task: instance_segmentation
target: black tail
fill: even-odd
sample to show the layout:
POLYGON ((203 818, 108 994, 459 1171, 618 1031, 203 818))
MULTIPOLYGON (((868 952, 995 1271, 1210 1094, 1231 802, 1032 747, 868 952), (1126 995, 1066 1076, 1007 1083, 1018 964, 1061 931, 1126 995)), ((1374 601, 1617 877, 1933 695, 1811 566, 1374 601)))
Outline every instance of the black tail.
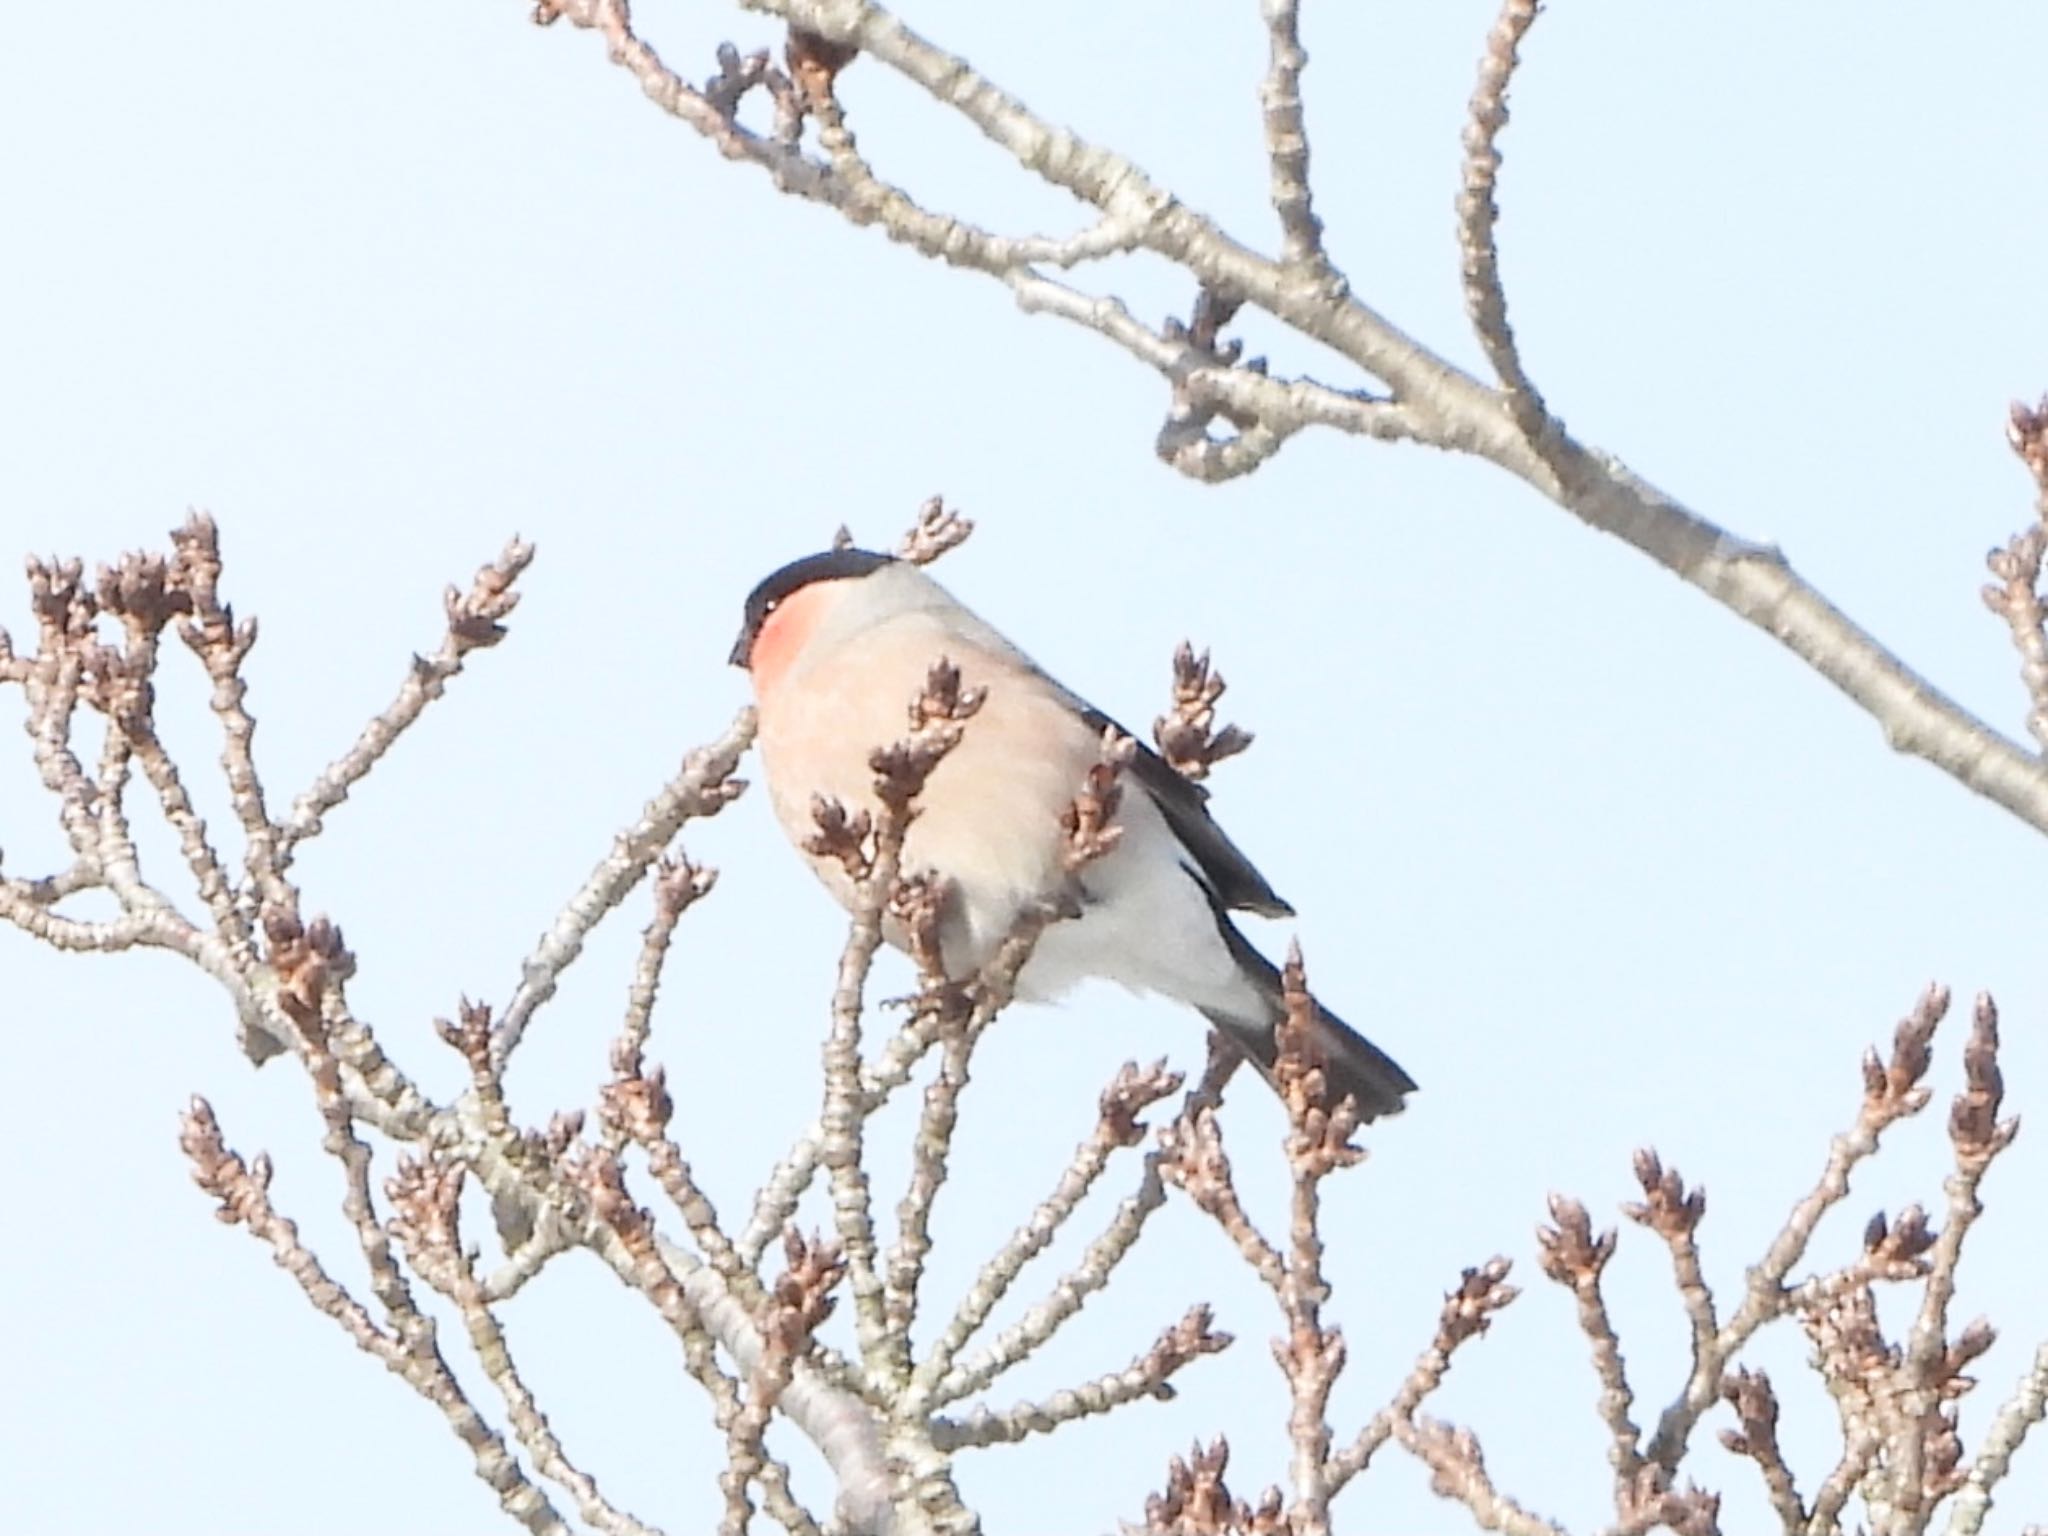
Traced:
MULTIPOLYGON (((1402 1110, 1405 1096, 1418 1086, 1396 1062, 1318 1002, 1314 1039, 1332 1102, 1352 1096, 1364 1123, 1402 1110)), ((1210 1024, 1244 1054, 1270 1083, 1277 1052, 1273 1027, 1285 1015, 1280 971, 1236 932, 1227 919, 1219 922, 1233 951, 1269 1001, 1269 1015, 1263 1020, 1247 1020, 1203 1009, 1210 1024)))

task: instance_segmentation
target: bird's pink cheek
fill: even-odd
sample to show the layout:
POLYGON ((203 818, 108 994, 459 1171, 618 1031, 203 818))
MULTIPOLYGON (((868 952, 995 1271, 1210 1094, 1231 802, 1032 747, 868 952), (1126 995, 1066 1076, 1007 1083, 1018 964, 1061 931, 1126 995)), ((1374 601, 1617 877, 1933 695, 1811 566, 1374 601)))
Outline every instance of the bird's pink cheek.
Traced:
POLYGON ((761 626, 750 651, 749 664, 757 695, 764 696, 774 690, 801 652, 817 618, 820 596, 813 588, 794 593, 772 612, 761 626))

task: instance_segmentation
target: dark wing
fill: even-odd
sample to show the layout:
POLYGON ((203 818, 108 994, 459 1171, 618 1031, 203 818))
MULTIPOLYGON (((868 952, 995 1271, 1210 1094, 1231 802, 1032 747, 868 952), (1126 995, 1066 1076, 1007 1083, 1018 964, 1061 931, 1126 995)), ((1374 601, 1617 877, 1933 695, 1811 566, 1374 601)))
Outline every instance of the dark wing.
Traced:
POLYGON ((1211 817, 1208 808, 1209 792, 1173 769, 1165 760, 1107 715, 1076 700, 1076 706, 1093 731, 1099 734, 1112 725, 1123 735, 1132 736, 1136 752, 1128 770, 1155 801, 1221 909, 1249 911, 1264 917, 1293 916, 1295 911, 1272 887, 1211 817))
POLYGON ((1296 910, 1276 893, 1261 874, 1212 819, 1207 808, 1209 793, 1200 785, 1182 776, 1131 732, 1069 690, 984 621, 963 609, 953 619, 977 643, 1012 657, 1039 676, 1098 736, 1111 725, 1134 741, 1135 755, 1129 770, 1156 803, 1192 862, 1189 868, 1206 887, 1219 910, 1242 910, 1269 917, 1293 916, 1296 910))

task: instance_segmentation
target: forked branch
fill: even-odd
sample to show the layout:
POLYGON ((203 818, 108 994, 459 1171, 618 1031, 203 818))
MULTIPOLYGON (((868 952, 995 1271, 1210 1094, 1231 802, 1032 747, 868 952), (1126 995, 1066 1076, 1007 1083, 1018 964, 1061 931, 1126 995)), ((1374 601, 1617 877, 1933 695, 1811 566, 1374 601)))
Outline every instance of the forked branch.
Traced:
MULTIPOLYGON (((1203 215, 1124 156, 1048 121, 982 71, 919 34, 874 0, 743 0, 744 8, 778 20, 803 59, 831 49, 827 88, 801 87, 762 50, 746 55, 727 44, 707 85, 694 86, 636 31, 627 0, 538 0, 534 17, 596 31, 649 98, 736 161, 764 171, 779 192, 817 202, 926 256, 1001 282, 1026 312, 1051 315, 1098 335, 1162 377, 1168 402, 1154 445, 1165 462, 1197 480, 1216 481, 1254 472, 1298 434, 1314 427, 1377 441, 1413 441, 1487 459, 1590 526, 1621 540, 1777 641, 1870 715, 1892 748, 1921 758, 2040 831, 2048 831, 2048 765, 1946 696, 1796 573, 1779 549, 1734 534, 1633 473, 1619 458, 1570 434, 1535 389, 1510 331, 1498 248, 1500 141, 1523 44, 1539 9, 1533 0, 1505 0, 1485 45, 1468 115, 1458 225, 1466 304, 1497 384, 1478 379, 1409 335, 1351 290, 1313 210, 1298 0, 1260 0, 1269 45, 1260 103, 1282 250, 1271 257, 1203 215), (1072 232, 998 232, 929 206, 877 168, 857 146, 838 77, 854 58, 895 73, 982 133, 1028 175, 1071 195, 1086 213, 1072 232), (1343 360, 1354 374, 1346 384, 1278 374, 1222 338, 1209 316, 1250 306, 1343 360), (1091 271, 1106 257, 1144 249, 1183 270, 1195 300, 1190 319, 1145 320, 1091 271), (758 89, 774 102, 774 130, 761 134, 738 121, 741 101, 758 89)), ((2040 694, 2038 628, 2024 597, 2031 546, 2015 547, 1994 601, 2020 638, 2030 695, 2040 694)))

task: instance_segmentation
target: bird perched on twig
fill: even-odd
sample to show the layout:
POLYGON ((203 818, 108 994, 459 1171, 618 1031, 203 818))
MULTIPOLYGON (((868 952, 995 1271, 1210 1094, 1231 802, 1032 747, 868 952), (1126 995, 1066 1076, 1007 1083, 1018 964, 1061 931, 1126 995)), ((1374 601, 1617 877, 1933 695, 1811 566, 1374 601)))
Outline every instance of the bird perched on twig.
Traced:
MULTIPOLYGON (((1061 817, 1100 755, 1108 718, 1061 685, 912 562, 848 546, 797 560, 768 576, 749 595, 731 661, 749 671, 759 712, 758 747, 777 819, 800 850, 815 839, 814 798, 829 797, 850 810, 877 810, 870 754, 905 734, 906 708, 942 657, 985 696, 959 741, 930 774, 904 840, 903 868, 932 870, 946 883, 939 935, 946 969, 956 979, 974 975, 1032 905, 1069 886, 1077 912, 1045 930, 1017 980, 1018 997, 1049 1001, 1087 976, 1101 977, 1189 1004, 1270 1078, 1276 1052, 1273 1029, 1284 1013, 1280 972, 1237 931, 1230 911, 1285 917, 1293 912, 1210 817, 1207 792, 1140 745, 1124 771, 1115 846, 1077 871, 1064 868, 1061 817)), ((1415 1084, 1391 1058, 1318 1004, 1312 1039, 1334 1101, 1349 1094, 1365 1120, 1398 1111, 1415 1084)), ((838 859, 807 850, 806 859, 843 906, 854 903, 854 881, 838 859)))

